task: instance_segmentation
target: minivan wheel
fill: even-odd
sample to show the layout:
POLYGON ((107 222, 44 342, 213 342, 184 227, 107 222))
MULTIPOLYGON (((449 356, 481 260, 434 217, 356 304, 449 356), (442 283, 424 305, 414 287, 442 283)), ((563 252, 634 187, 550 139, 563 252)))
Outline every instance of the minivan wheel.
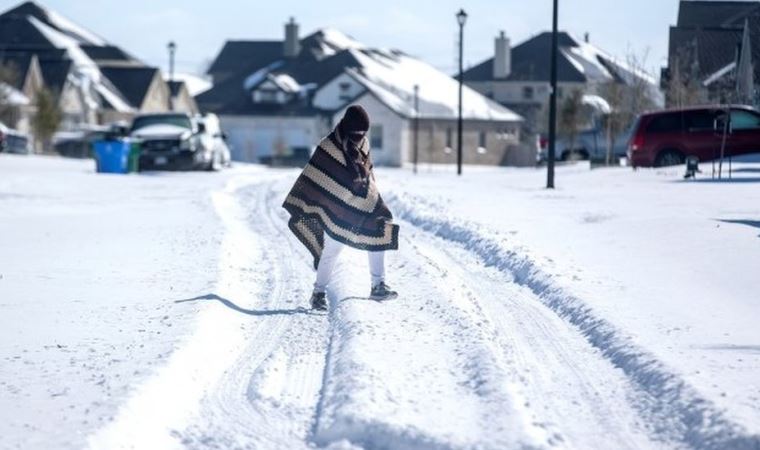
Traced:
POLYGON ((676 150, 665 150, 659 153, 655 161, 655 167, 664 167, 671 166, 680 165, 684 163, 684 157, 682 153, 676 150))

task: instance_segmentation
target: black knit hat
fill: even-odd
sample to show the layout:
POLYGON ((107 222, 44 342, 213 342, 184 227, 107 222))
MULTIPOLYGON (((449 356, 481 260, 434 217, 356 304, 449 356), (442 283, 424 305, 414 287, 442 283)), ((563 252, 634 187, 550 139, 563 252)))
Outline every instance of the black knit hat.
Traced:
POLYGON ((346 111, 341 121, 342 130, 348 133, 357 132, 365 132, 369 130, 370 122, 368 114, 362 106, 358 105, 351 105, 346 111))

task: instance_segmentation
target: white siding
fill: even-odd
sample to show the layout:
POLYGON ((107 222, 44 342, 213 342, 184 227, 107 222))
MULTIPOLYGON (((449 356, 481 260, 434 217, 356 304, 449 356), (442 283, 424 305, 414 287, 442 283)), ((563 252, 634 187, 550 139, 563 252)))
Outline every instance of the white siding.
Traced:
POLYGON ((259 162, 260 157, 271 156, 276 154, 287 155, 294 147, 305 147, 311 151, 318 143, 321 138, 329 132, 322 118, 314 117, 269 117, 247 116, 223 116, 220 119, 222 130, 227 134, 233 160, 249 162, 259 162))
MULTIPOLYGON (((371 124, 381 125, 383 130, 383 149, 371 149, 372 160, 376 166, 389 166, 398 167, 409 160, 410 147, 409 121, 400 116, 380 102, 371 94, 367 93, 352 103, 362 105, 369 115, 371 124)), ((346 109, 341 109, 334 117, 333 123, 337 124, 346 109)))
POLYGON ((313 106, 327 110, 334 110, 343 106, 350 100, 355 98, 366 89, 352 77, 344 73, 326 84, 315 93, 313 100, 313 106))

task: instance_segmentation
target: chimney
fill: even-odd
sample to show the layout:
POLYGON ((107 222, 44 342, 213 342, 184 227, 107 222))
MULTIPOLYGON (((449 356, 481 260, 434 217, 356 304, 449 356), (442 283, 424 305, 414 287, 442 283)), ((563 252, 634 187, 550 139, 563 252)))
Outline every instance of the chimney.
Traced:
POLYGON ((584 40, 586 44, 590 43, 590 36, 589 32, 586 32, 584 35, 584 40))
POLYGON ((292 16, 289 22, 285 26, 284 56, 287 58, 296 58, 300 52, 299 27, 292 16))
POLYGON ((499 36, 495 37, 495 54, 493 62, 493 77, 496 79, 506 79, 511 73, 511 53, 510 40, 506 36, 504 31, 501 31, 499 36))

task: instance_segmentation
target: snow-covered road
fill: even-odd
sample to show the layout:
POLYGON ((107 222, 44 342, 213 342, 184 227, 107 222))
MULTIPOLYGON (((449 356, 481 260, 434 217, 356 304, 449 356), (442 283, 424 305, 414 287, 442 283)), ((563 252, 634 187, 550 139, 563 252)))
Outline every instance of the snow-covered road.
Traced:
MULTIPOLYGON (((166 201, 146 213, 165 208, 162 218, 178 214, 184 219, 173 225, 158 221, 176 233, 186 230, 187 221, 214 237, 184 256, 184 265, 195 266, 192 280, 177 266, 156 281, 171 282, 171 292, 150 281, 129 291, 150 293, 153 300, 136 303, 160 310, 161 323, 178 321, 181 331, 142 340, 135 327, 143 310, 126 303, 110 317, 131 339, 152 351, 159 345, 171 349, 145 374, 135 373, 132 378, 106 368, 99 371, 109 385, 115 376, 125 376, 119 395, 101 402, 100 423, 68 426, 66 416, 80 421, 91 413, 77 412, 84 402, 73 397, 65 414, 51 409, 61 398, 42 394, 51 389, 47 380, 14 381, 35 373, 34 364, 56 366, 46 355, 26 355, 45 339, 51 346, 65 339, 53 319, 46 339, 36 325, 28 335, 21 326, 1 332, 3 424, 0 424, 0 447, 170 448, 504 449, 504 448, 760 448, 760 438, 730 418, 627 333, 590 308, 490 228, 448 216, 446 202, 439 204, 407 193, 402 172, 388 173, 394 183, 387 196, 403 230, 399 251, 387 255, 389 282, 401 291, 400 299, 381 303, 367 300, 369 277, 364 253, 348 250, 340 258, 327 315, 305 309, 314 274, 306 251, 286 229, 286 213, 279 206, 297 173, 244 166, 223 173, 126 177, 127 181, 78 172, 74 178, 63 172, 79 167, 72 162, 41 160, 36 163, 54 171, 53 178, 77 182, 81 191, 108 189, 103 183, 145 194, 171 182, 186 188, 177 192, 174 212, 166 201), (19 385, 41 394, 31 406, 19 385), (194 204, 197 216, 188 215, 179 205, 194 204), (57 427, 33 416, 44 411, 57 427)), ((37 259, 24 256, 31 247, 13 244, 7 235, 34 228, 39 207, 15 213, 18 223, 0 226, 0 244, 14 251, 15 265, 0 264, 2 308, 13 316, 31 308, 15 299, 33 302, 55 296, 30 287, 25 292, 21 286, 35 271, 37 259)), ((99 264, 81 263, 108 284, 115 276, 101 273, 108 265, 120 262, 134 277, 125 282, 140 283, 144 268, 138 270, 130 261, 110 261, 102 247, 82 252, 68 248, 56 248, 53 256, 65 264, 101 252, 99 264)), ((84 295, 103 296, 98 283, 84 289, 64 271, 50 273, 57 285, 84 295)), ((0 183, 0 202, 18 202, 29 174, 0 183)), ((124 233, 133 253, 157 245, 149 230, 124 233)), ((97 329, 115 359, 125 357, 125 348, 118 346, 111 330, 97 329)), ((120 222, 144 222, 149 216, 132 217, 140 206, 129 203, 116 215, 120 222)), ((74 377, 61 382, 70 397, 90 383, 74 377)), ((17 159, 7 161, 21 172, 34 173, 34 163, 17 159)), ((182 252, 182 245, 154 250, 159 260, 182 252)), ((62 246, 84 245, 86 238, 67 235, 62 246)), ((127 364, 132 370, 146 366, 139 356, 127 364)), ((91 235, 93 224, 80 223, 82 233, 91 235)), ((81 341, 65 345, 86 351, 81 341)), ((87 196, 71 191, 68 200, 87 196)), ((198 242, 199 234, 180 235, 198 242)), ((78 310, 72 318, 89 316, 78 310)))

